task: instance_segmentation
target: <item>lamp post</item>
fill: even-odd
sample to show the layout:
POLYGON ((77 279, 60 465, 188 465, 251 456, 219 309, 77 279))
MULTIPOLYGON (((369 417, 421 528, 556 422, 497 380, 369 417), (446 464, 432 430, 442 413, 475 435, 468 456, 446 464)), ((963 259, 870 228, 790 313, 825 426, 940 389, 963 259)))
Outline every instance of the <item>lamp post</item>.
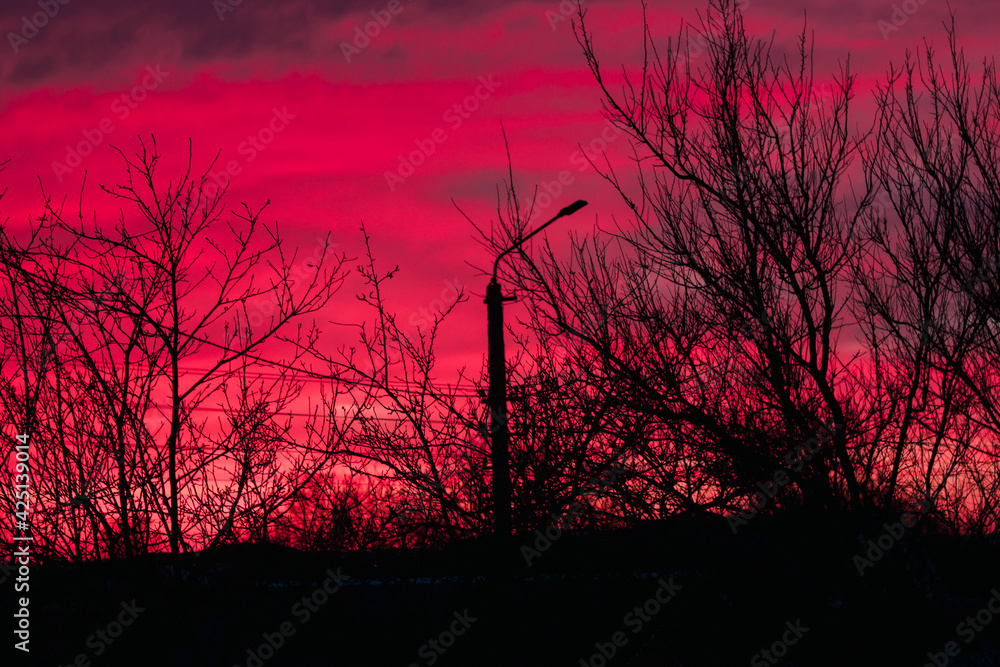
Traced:
POLYGON ((511 487, 509 469, 509 435, 507 425, 507 398, 503 319, 503 302, 515 300, 513 296, 503 297, 501 287, 497 280, 498 265, 502 258, 519 247, 526 241, 543 230, 559 218, 570 215, 588 204, 582 200, 578 200, 563 209, 555 216, 502 252, 495 260, 491 280, 487 287, 485 302, 487 306, 488 326, 488 354, 489 388, 487 399, 490 417, 490 439, 493 482, 494 538, 504 543, 511 535, 511 487))

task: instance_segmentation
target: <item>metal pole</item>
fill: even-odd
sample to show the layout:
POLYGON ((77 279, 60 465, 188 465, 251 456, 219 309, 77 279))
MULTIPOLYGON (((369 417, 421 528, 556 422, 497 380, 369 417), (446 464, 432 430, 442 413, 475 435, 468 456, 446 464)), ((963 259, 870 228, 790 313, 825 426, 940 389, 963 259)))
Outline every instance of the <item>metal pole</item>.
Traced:
POLYGON ((503 310, 503 302, 514 300, 510 297, 503 297, 500 284, 494 279, 487 286, 485 302, 487 306, 488 324, 488 350, 489 380, 488 403, 490 418, 490 440, 493 483, 494 537, 504 542, 511 535, 511 489, 509 469, 509 436, 507 424, 507 402, 503 310))
POLYGON ((504 543, 511 537, 511 484, 509 468, 509 434, 507 424, 507 402, 503 312, 503 302, 513 301, 515 297, 504 297, 496 276, 500 261, 509 253, 562 217, 572 214, 588 204, 582 200, 578 200, 561 210, 552 218, 499 254, 494 263, 491 281, 487 286, 485 302, 487 306, 488 324, 489 390, 487 399, 490 415, 490 441, 493 484, 494 537, 504 543))

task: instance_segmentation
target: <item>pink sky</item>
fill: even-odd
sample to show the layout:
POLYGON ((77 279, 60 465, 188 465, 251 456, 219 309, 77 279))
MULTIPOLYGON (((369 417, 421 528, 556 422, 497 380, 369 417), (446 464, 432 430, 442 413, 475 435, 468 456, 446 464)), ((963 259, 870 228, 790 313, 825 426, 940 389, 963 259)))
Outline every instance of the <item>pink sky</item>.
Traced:
MULTIPOLYGON (((350 257, 363 252, 359 225, 364 220, 383 270, 400 265, 389 303, 406 327, 418 311, 463 285, 471 296, 454 315, 440 344, 440 370, 446 375, 464 364, 477 372, 486 348, 484 292, 486 280, 468 264, 485 267, 491 262, 451 200, 485 226, 496 216, 496 186, 507 176, 501 121, 507 130, 518 185, 525 193, 569 170, 573 178, 547 210, 551 213, 579 198, 591 205, 546 233, 555 244, 563 244, 568 230, 587 231, 629 219, 615 192, 580 159, 578 144, 599 146, 603 126, 599 92, 558 2, 429 2, 422 0, 285 1, 185 0, 174 2, 20 0, 3 3, 0 14, 5 40, 0 47, 4 94, 0 101, 0 159, 12 159, 3 178, 3 215, 15 229, 41 210, 39 180, 53 199, 77 200, 84 170, 88 171, 85 209, 108 215, 110 201, 95 185, 118 183, 125 172, 113 145, 130 154, 138 150, 138 137, 155 133, 164 160, 163 175, 170 178, 185 163, 188 138, 193 139, 195 164, 202 169, 220 151, 216 172, 235 164, 228 200, 230 209, 244 201, 256 207, 271 199, 266 220, 277 220, 306 255, 312 253, 316 238, 329 232, 350 257), (386 174, 420 145, 435 147, 409 177, 387 184, 386 174), (95 147, 74 169, 67 148, 82 143, 95 147), (354 38, 370 22, 370 44, 354 38)), ((743 0, 746 26, 757 35, 777 30, 776 53, 794 47, 806 11, 816 39, 817 78, 825 79, 848 54, 859 77, 858 108, 867 107, 872 83, 926 36, 943 50, 947 5, 941 1, 877 2, 743 0)), ((585 0, 601 63, 609 73, 641 63, 641 3, 637 0, 585 0)), ((953 1, 962 45, 975 63, 990 52, 997 24, 992 2, 953 1)), ((705 3, 655 3, 647 10, 657 39, 675 35, 682 19, 694 21, 705 3)), ((626 138, 620 137, 606 145, 611 162, 627 172, 626 138)), ((338 300, 347 309, 356 308, 352 290, 338 300)), ((508 320, 523 315, 516 304, 508 308, 508 320)))

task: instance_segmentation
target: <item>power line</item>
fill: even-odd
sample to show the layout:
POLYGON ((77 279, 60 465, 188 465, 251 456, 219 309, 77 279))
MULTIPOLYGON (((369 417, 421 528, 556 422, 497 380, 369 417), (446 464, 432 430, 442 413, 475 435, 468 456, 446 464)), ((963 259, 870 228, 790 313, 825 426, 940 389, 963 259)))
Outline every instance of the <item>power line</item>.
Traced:
MULTIPOLYGON (((349 380, 334 376, 322 377, 311 371, 297 370, 293 370, 292 373, 298 373, 306 376, 306 381, 321 381, 328 380, 342 382, 349 384, 373 384, 371 380, 349 380)), ((442 386, 449 388, 464 386, 470 389, 478 389, 479 385, 472 380, 468 380, 463 382, 449 383, 442 386)), ((178 368, 185 373, 198 373, 205 374, 213 371, 212 369, 206 368, 178 368)), ((278 379, 284 376, 282 374, 271 370, 258 371, 256 375, 263 376, 268 376, 278 379)), ((412 386, 412 383, 408 383, 398 380, 390 380, 388 384, 403 384, 407 386, 412 386)), ((231 373, 236 371, 227 371, 231 373)))
MULTIPOLYGON (((358 419, 369 420, 386 421, 390 422, 405 421, 405 417, 397 417, 366 415, 359 415, 358 419)), ((205 411, 221 413, 231 412, 225 408, 206 406, 195 406, 186 409, 189 411, 205 411)), ((309 413, 288 411, 289 412, 277 412, 272 415, 276 416, 311 417, 318 416, 319 412, 316 414, 309 413)), ((425 417, 420 421, 433 421, 443 424, 448 422, 439 417, 425 417)), ((172 406, 168 404, 162 404, 152 403, 153 407, 164 409, 170 409, 172 406)))
MULTIPOLYGON (((371 380, 353 380, 331 376, 327 377, 317 376, 314 372, 302 371, 290 371, 296 375, 295 381, 310 382, 332 382, 367 388, 388 389, 401 393, 406 391, 417 392, 421 391, 419 385, 399 380, 391 380, 385 383, 378 383, 371 380)), ((464 398, 481 398, 481 386, 472 381, 454 383, 440 384, 434 386, 438 393, 447 393, 456 392, 456 396, 464 398)), ((285 375, 275 371, 263 370, 251 374, 262 379, 276 380, 285 379, 285 375)), ((178 368, 182 373, 199 374, 203 376, 212 372, 223 371, 223 369, 178 368)), ((232 374, 238 371, 226 370, 226 373, 232 374)))

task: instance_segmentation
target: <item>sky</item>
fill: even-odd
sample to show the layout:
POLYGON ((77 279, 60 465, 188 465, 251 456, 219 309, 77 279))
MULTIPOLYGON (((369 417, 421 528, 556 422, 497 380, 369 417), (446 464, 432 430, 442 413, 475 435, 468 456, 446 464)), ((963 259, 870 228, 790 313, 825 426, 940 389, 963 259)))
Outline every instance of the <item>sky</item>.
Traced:
MULTIPOLYGON (((584 153, 630 173, 628 136, 612 131, 601 115, 600 93, 574 35, 575 2, 472 2, 421 0, 183 0, 168 2, 149 0, 6 0, 0 7, 4 40, 0 47, 0 159, 10 159, 2 180, 2 219, 15 230, 41 211, 42 192, 76 210, 85 172, 84 210, 114 217, 118 206, 95 186, 119 184, 124 173, 122 157, 139 151, 139 137, 156 136, 164 178, 174 177, 185 163, 190 139, 196 170, 212 163, 216 181, 228 184, 227 209, 245 202, 256 208, 271 200, 263 219, 277 223, 303 255, 310 256, 327 233, 348 257, 363 255, 362 221, 382 270, 401 267, 389 288, 390 306, 412 334, 426 313, 454 301, 458 288, 468 293, 441 336, 439 362, 445 374, 465 365, 477 373, 487 346, 482 268, 492 263, 460 209, 486 229, 497 216, 497 188, 508 175, 502 125, 506 132, 517 186, 528 195, 538 185, 542 215, 584 198, 590 205, 545 232, 555 246, 566 246, 568 233, 607 229, 630 219, 620 198, 584 159, 584 153)), ((746 26, 753 35, 775 35, 776 53, 793 48, 805 20, 815 35, 816 78, 828 81, 848 55, 858 78, 858 105, 863 111, 876 81, 926 38, 943 50, 949 6, 938 0, 887 2, 740 0, 746 26)), ((583 4, 602 66, 610 73, 635 72, 642 59, 640 0, 585 0, 583 4)), ((961 43, 974 63, 990 52, 996 29, 995 8, 985 0, 953 1, 961 43)), ((707 3, 653 2, 646 10, 656 39, 676 35, 683 21, 695 22, 707 3)), ((357 309, 352 295, 344 291, 332 311, 357 309)), ((508 320, 525 316, 516 302, 508 307, 508 320)))

